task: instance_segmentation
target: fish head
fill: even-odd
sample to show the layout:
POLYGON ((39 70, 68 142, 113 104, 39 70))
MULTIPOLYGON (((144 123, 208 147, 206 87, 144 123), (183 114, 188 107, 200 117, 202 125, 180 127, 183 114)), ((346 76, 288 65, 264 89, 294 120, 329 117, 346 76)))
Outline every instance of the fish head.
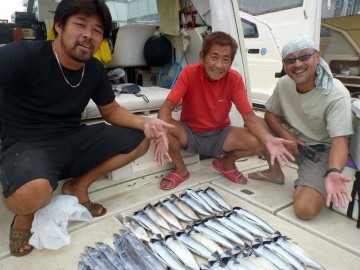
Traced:
POLYGON ((187 225, 184 230, 186 233, 190 233, 194 230, 193 229, 191 225, 187 225))
POLYGON ((253 246, 251 246, 245 242, 244 249, 243 247, 243 252, 247 253, 249 255, 253 254, 254 253, 255 253, 252 247, 253 246))
POLYGON ((143 209, 145 211, 150 209, 154 207, 153 206, 151 203, 148 203, 148 205, 147 203, 143 209))
POLYGON ((113 240, 116 241, 120 241, 124 238, 120 235, 115 233, 113 235, 113 240))
POLYGON ((242 247, 239 245, 235 245, 233 249, 231 249, 232 255, 237 255, 243 251, 242 247))
POLYGON ((229 250, 227 250, 220 255, 221 260, 226 259, 228 259, 232 257, 232 253, 231 250, 227 249, 229 250))
POLYGON ((156 241, 154 240, 163 241, 164 241, 164 239, 162 235, 160 234, 155 234, 150 238, 150 242, 152 240, 156 241))
POLYGON ((163 205, 161 201, 159 201, 153 205, 155 207, 153 208, 161 207, 163 205))
POLYGON ((168 242, 176 240, 177 238, 174 232, 172 230, 169 234, 165 235, 164 240, 164 242, 168 242))
POLYGON ((228 211, 226 211, 224 215, 227 217, 229 217, 234 214, 235 214, 237 213, 232 210, 228 211))
POLYGON ((124 235, 124 234, 128 233, 128 231, 121 229, 119 229, 120 234, 124 235))
POLYGON ((188 234, 183 230, 180 230, 176 232, 172 232, 174 233, 176 237, 178 237, 184 234, 188 234))
POLYGON ((123 219, 123 223, 131 223, 136 221, 134 220, 130 217, 129 216, 125 216, 123 219))
POLYGON ((207 219, 205 218, 201 220, 197 220, 193 222, 192 221, 191 227, 197 227, 204 224, 204 221, 207 219))
POLYGON ((179 200, 179 197, 174 194, 171 194, 170 197, 171 202, 172 201, 179 200))
POLYGON ((217 251, 216 251, 212 253, 210 257, 211 258, 208 258, 209 265, 213 266, 212 265, 216 262, 221 260, 220 259, 221 257, 219 252, 217 251))
POLYGON ((263 244, 269 244, 273 242, 274 242, 272 238, 262 238, 261 240, 263 244))
POLYGON ((97 250, 95 248, 88 246, 86 246, 85 249, 88 253, 89 254, 93 253, 97 250))
POLYGON ((144 214, 143 210, 138 210, 140 211, 136 211, 133 213, 133 217, 136 216, 138 216, 144 214))
POLYGON ((254 238, 254 240, 252 242, 252 248, 256 249, 263 245, 263 243, 262 239, 258 238, 254 238))
POLYGON ((272 235, 272 238, 277 238, 282 236, 280 232, 279 231, 275 231, 272 235))

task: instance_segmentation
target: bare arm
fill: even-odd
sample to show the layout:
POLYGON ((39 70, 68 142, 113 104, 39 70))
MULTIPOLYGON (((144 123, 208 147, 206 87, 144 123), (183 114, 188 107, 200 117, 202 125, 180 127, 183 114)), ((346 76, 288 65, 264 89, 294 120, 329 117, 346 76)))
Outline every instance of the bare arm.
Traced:
POLYGON ((267 141, 273 137, 269 132, 263 121, 257 116, 256 116, 254 112, 252 112, 242 116, 246 127, 258 138, 265 144, 266 144, 266 140, 267 141))
POLYGON ((169 100, 167 98, 160 108, 158 114, 158 118, 163 120, 164 121, 168 123, 170 123, 170 122, 172 118, 172 113, 176 105, 172 102, 169 100))
POLYGON ((298 143, 303 144, 305 144, 304 143, 291 134, 282 126, 281 121, 279 117, 273 113, 266 111, 265 114, 265 119, 266 123, 269 127, 272 130, 280 137, 286 140, 292 141, 294 143, 286 145, 286 147, 289 151, 291 153, 294 155, 298 155, 299 153, 297 146, 298 143))
POLYGON ((340 137, 336 137, 332 138, 331 143, 331 150, 329 156, 329 168, 337 168, 341 171, 345 166, 346 162, 348 158, 348 143, 347 138, 343 136, 338 136, 340 137))
POLYGON ((99 106, 99 110, 104 120, 113 125, 127 127, 135 129, 143 130, 147 139, 154 140, 161 140, 164 148, 165 153, 167 153, 169 143, 166 131, 168 128, 172 128, 173 126, 159 119, 155 118, 151 118, 137 115, 132 113, 126 109, 122 107, 115 101, 107 105, 103 106, 99 106))
POLYGON ((272 130, 280 137, 284 138, 285 139, 293 140, 295 138, 285 129, 284 129, 282 125, 279 117, 273 113, 266 111, 264 117, 266 123, 270 128, 272 130))
POLYGON ((143 130, 143 127, 147 119, 147 118, 142 116, 136 115, 132 113, 126 109, 122 107, 114 100, 113 102, 107 105, 98 107, 101 114, 104 120, 113 125, 126 127, 143 130))
POLYGON ((289 163, 288 157, 291 160, 295 160, 291 153, 285 148, 285 145, 292 144, 292 142, 281 138, 276 138, 270 133, 265 124, 260 118, 256 116, 254 112, 243 115, 244 122, 247 128, 258 138, 265 144, 268 151, 271 157, 271 165, 273 165, 276 157, 280 165, 288 165, 289 163))
MULTIPOLYGON (((340 173, 336 172, 330 172, 325 179, 325 186, 328 194, 326 201, 326 206, 329 207, 332 200, 337 208, 341 205, 341 207, 345 207, 345 197, 350 201, 352 200, 351 196, 345 185, 347 181, 348 182, 353 180, 344 176, 340 173)), ((345 166, 348 156, 348 143, 346 137, 341 136, 332 138, 331 143, 331 147, 328 164, 328 168, 336 168, 342 171, 345 166)))

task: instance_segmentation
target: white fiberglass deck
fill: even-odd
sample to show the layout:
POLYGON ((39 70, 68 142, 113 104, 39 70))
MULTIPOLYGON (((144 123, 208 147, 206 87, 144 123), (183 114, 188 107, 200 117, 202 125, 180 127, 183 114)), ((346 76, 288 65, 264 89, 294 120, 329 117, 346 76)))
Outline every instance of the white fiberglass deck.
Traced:
MULTIPOLYGON (((84 247, 89 246, 95 247, 95 242, 99 241, 112 245, 112 233, 118 233, 122 227, 121 220, 127 215, 131 215, 134 211, 142 209, 147 203, 155 203, 168 197, 173 193, 178 195, 188 188, 197 189, 211 186, 233 206, 240 206, 259 216, 310 254, 326 269, 335 270, 340 269, 355 270, 360 269, 360 230, 356 228, 354 221, 336 212, 324 208, 317 217, 310 221, 301 221, 293 215, 292 205, 293 182, 296 177, 296 167, 285 167, 286 181, 285 185, 278 185, 266 182, 250 180, 247 185, 234 184, 227 180, 211 167, 212 158, 198 162, 193 160, 188 165, 191 174, 191 178, 175 189, 170 191, 164 191, 159 188, 160 178, 169 171, 162 171, 149 174, 126 181, 110 181, 105 178, 100 180, 92 187, 90 196, 93 201, 101 203, 108 209, 106 216, 95 218, 93 222, 70 222, 68 229, 71 236, 71 244, 58 250, 35 250, 27 256, 20 258, 10 256, 8 249, 8 240, 9 228, 13 215, 5 209, 2 203, 0 207, 1 234, 0 241, 0 269, 32 269, 37 270, 44 269, 77 269, 77 263, 81 259, 80 254, 85 252, 84 247)), ((255 156, 243 161, 237 162, 237 166, 245 173, 264 168, 267 163, 255 156)))

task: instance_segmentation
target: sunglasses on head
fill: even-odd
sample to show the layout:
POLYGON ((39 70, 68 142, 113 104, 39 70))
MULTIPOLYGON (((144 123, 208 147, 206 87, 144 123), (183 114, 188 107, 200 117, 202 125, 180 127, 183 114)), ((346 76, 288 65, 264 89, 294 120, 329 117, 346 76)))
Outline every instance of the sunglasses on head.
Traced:
POLYGON ((290 65, 295 63, 297 59, 298 60, 301 62, 306 62, 310 60, 311 56, 315 54, 316 52, 315 50, 312 54, 308 54, 302 55, 296 58, 291 58, 283 59, 283 61, 286 65, 290 65))

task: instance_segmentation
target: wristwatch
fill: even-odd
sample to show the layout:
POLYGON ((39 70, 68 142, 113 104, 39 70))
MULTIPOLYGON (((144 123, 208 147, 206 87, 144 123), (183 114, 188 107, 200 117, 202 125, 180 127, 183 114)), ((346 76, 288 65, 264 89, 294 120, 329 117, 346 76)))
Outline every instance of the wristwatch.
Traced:
POLYGON ((329 173, 334 172, 341 173, 342 171, 336 168, 331 168, 327 169, 327 170, 324 175, 323 178, 326 178, 327 177, 329 173))

